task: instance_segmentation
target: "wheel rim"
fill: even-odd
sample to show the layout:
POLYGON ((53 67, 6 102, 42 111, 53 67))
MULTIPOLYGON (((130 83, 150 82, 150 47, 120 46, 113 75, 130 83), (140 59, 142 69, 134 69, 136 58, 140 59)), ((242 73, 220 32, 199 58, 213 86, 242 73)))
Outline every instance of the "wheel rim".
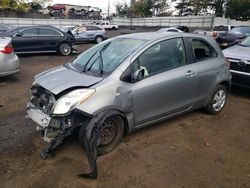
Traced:
POLYGON ((63 54, 69 54, 70 52, 70 47, 67 45, 65 44, 61 46, 61 50, 63 54))
POLYGON ((226 92, 223 90, 219 90, 215 95, 213 101, 213 109, 217 112, 221 110, 224 106, 226 101, 226 92))
POLYGON ((107 120, 107 122, 106 120, 101 128, 101 132, 100 145, 103 146, 109 145, 111 143, 116 139, 118 132, 118 124, 116 122, 109 120, 107 120))
POLYGON ((97 37, 96 41, 98 42, 96 43, 101 43, 103 41, 101 37, 97 37))

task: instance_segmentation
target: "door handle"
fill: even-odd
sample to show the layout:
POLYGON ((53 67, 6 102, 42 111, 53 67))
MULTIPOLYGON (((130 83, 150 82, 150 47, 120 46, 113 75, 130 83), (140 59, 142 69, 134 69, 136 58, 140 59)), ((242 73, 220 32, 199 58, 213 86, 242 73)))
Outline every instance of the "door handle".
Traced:
POLYGON ((192 77, 195 76, 196 73, 193 71, 190 70, 186 72, 186 76, 188 77, 192 77))

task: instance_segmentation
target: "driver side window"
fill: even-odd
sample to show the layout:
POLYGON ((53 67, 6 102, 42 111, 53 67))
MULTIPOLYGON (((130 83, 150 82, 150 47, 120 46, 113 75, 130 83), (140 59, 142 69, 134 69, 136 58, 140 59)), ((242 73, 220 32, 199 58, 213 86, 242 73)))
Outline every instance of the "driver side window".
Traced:
POLYGON ((171 39, 160 42, 150 47, 141 54, 135 61, 133 67, 134 72, 139 69, 143 69, 144 74, 144 78, 156 75, 157 74, 177 68, 186 65, 186 57, 185 50, 182 38, 173 38, 175 39, 171 39))

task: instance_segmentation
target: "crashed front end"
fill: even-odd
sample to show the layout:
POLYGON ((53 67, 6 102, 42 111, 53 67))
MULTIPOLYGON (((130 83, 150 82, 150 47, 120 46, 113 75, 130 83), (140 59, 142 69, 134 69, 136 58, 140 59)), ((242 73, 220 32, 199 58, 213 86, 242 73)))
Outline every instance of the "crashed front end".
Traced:
POLYGON ((66 93, 67 94, 56 95, 35 83, 30 90, 31 94, 31 98, 27 105, 27 109, 26 109, 28 117, 34 121, 37 125, 37 130, 41 132, 42 138, 48 143, 48 147, 44 149, 42 153, 42 157, 44 158, 48 157, 49 151, 55 149, 63 140, 66 136, 70 135, 75 128, 82 125, 88 121, 91 117, 91 116, 72 108, 80 102, 85 101, 87 97, 79 99, 77 94, 82 95, 89 96, 90 94, 86 92, 90 89, 79 89, 66 93))

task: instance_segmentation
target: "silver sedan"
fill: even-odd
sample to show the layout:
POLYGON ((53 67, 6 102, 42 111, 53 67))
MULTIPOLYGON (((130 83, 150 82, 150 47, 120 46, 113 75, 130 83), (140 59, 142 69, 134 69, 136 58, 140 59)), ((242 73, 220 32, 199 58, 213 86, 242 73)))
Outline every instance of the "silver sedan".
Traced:
POLYGON ((11 38, 7 37, 1 37, 0 40, 0 77, 1 77, 9 75, 14 74, 20 71, 20 65, 19 60, 15 53, 11 44, 11 38))

